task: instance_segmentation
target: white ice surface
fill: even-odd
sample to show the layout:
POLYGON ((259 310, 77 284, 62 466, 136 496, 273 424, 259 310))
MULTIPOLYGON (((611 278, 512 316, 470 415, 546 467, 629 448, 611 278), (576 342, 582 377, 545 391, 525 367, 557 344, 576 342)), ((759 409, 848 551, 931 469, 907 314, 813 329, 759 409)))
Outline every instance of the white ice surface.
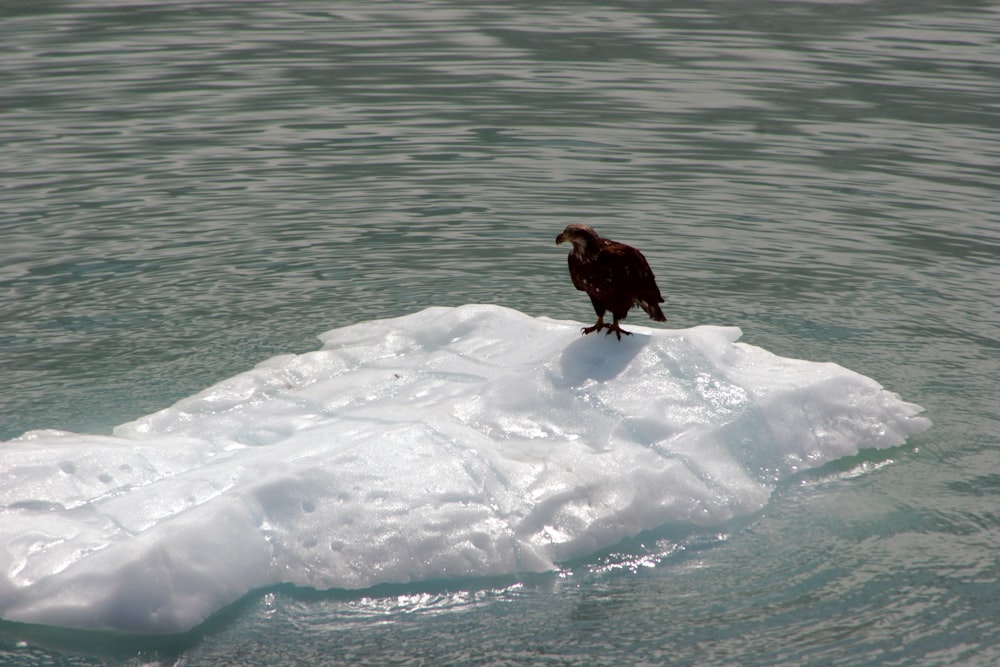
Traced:
POLYGON ((761 510, 780 478, 860 450, 898 445, 931 422, 875 381, 836 365, 783 358, 738 341, 740 329, 708 326, 682 330, 657 330, 631 325, 634 335, 620 341, 600 335, 580 336, 580 324, 532 317, 494 305, 428 309, 406 317, 368 322, 325 333, 321 351, 276 357, 164 410, 118 427, 112 437, 37 430, 0 446, 0 618, 25 622, 146 633, 185 631, 253 589, 284 582, 323 589, 543 570, 669 522, 711 525, 761 510))

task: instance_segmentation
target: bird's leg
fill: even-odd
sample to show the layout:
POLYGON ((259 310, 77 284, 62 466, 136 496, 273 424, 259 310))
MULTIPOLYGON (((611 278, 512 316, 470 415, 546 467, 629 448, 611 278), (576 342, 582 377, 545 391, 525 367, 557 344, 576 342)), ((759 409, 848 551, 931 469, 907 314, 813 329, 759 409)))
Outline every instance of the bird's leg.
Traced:
POLYGON ((599 331, 604 328, 608 328, 611 327, 603 322, 603 314, 600 314, 596 322, 593 326, 587 327, 582 328, 582 334, 586 335, 596 331, 599 331))
POLYGON ((632 335, 631 332, 625 330, 620 328, 619 322, 617 318, 616 318, 611 325, 604 325, 607 330, 606 335, 610 335, 613 331, 618 339, 620 342, 622 334, 627 335, 632 335))
POLYGON ((591 333, 609 327, 603 320, 603 317, 606 311, 606 307, 592 294, 588 293, 590 299, 595 312, 597 316, 597 320, 593 326, 582 328, 582 334, 586 335, 591 333))

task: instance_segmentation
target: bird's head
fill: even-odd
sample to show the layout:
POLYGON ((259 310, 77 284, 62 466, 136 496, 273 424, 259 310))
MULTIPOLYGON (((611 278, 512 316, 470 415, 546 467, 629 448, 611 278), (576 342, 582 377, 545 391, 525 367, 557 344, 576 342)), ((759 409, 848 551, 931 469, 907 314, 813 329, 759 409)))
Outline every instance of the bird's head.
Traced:
POLYGON ((567 241, 572 243, 573 247, 573 253, 582 256, 598 252, 599 246, 599 237, 595 230, 588 225, 578 224, 571 224, 566 226, 564 230, 556 238, 557 245, 567 241))

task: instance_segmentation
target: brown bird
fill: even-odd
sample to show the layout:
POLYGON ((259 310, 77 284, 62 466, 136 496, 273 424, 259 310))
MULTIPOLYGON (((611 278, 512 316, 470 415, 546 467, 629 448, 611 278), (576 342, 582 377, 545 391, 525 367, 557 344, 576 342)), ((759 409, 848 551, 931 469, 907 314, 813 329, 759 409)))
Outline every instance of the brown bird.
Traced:
POLYGON ((624 319, 631 308, 638 305, 655 321, 667 321, 658 304, 664 302, 647 261, 640 251, 631 246, 600 237, 592 227, 580 224, 570 224, 556 238, 556 245, 569 241, 574 246, 568 256, 569 271, 575 288, 588 294, 598 317, 595 325, 581 329, 584 335, 607 328, 606 336, 614 332, 620 341, 622 334, 632 334, 620 328, 619 322, 624 319), (609 310, 613 313, 613 323, 609 325, 603 321, 604 313, 609 310))

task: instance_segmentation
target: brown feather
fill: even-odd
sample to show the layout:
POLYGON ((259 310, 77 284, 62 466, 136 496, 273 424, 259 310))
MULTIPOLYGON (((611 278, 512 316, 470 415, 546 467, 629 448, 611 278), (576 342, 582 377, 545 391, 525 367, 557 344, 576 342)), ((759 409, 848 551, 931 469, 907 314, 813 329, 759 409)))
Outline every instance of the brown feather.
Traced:
POLYGON ((607 327, 609 335, 613 330, 620 339, 620 333, 629 334, 618 327, 618 322, 624 319, 631 308, 639 305, 654 321, 666 321, 665 316, 659 306, 664 300, 656 283, 654 275, 647 261, 640 251, 631 246, 598 236, 593 229, 585 225, 569 225, 556 239, 557 244, 567 240, 573 243, 573 250, 568 257, 569 272, 573 283, 576 288, 587 293, 598 316, 596 326, 585 329, 585 333, 607 327), (603 314, 609 310, 614 318, 614 324, 608 325, 603 323, 603 314))

